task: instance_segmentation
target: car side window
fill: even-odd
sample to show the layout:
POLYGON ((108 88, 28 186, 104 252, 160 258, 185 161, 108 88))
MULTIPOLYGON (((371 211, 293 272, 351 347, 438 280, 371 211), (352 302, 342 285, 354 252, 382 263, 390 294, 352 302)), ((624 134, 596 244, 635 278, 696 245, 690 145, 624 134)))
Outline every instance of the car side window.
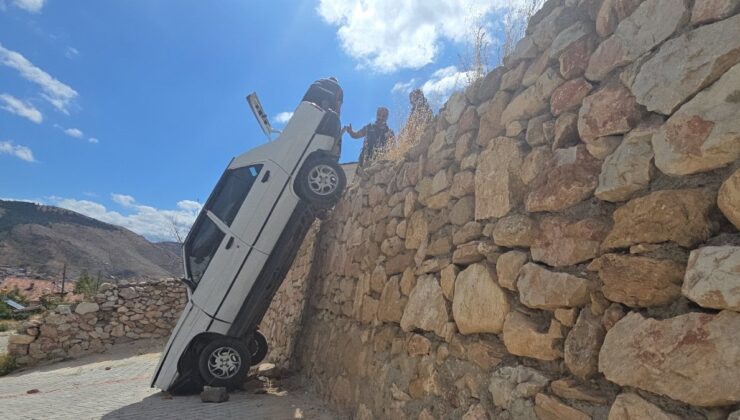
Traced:
POLYGON ((187 258, 187 264, 190 278, 195 285, 199 283, 208 265, 218 249, 225 235, 209 217, 202 213, 195 225, 185 245, 187 258))
POLYGON ((262 164, 227 170, 222 177, 206 207, 211 212, 228 226, 231 226, 241 206, 248 194, 263 166, 262 164))

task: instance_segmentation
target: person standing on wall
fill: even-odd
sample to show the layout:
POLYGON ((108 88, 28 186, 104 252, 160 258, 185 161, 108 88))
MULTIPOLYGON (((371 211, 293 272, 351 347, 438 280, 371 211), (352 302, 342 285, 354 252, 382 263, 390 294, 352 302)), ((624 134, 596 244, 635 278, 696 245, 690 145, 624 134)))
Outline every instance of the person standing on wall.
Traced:
POLYGON ((389 141, 394 137, 394 132, 388 127, 387 123, 389 112, 387 108, 383 107, 377 108, 376 121, 366 125, 358 131, 353 131, 351 123, 343 128, 353 139, 365 138, 362 150, 359 159, 359 167, 365 167, 377 157, 378 152, 382 151, 387 145, 389 141))

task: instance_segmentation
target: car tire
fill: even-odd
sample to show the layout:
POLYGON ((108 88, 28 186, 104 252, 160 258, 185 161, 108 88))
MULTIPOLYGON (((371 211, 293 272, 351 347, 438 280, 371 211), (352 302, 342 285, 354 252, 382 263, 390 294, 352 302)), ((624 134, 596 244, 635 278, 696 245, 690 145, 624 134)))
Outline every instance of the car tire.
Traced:
POLYGON ((229 389, 233 389, 239 386, 245 381, 247 373, 251 365, 251 358, 249 350, 247 346, 243 341, 229 337, 219 337, 209 342, 201 351, 199 355, 198 366, 199 372, 205 385, 217 387, 225 387, 229 389))
POLYGON ((298 172, 296 180, 296 191, 303 200, 304 200, 316 211, 329 209, 335 205, 339 200, 346 186, 346 176, 341 166, 329 158, 323 157, 309 158, 298 172))
POLYGON ((260 331, 255 331, 250 342, 249 341, 248 348, 250 353, 251 361, 251 365, 253 366, 258 364, 264 360, 268 352, 268 343, 266 338, 260 331))

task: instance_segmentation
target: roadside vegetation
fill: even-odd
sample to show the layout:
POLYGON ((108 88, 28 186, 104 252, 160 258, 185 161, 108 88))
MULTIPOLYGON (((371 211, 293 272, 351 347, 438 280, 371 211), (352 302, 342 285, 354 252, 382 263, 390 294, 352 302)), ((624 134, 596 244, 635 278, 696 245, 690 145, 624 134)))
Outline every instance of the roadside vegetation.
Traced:
POLYGON ((14 358, 7 354, 0 354, 0 377, 4 376, 10 373, 18 368, 18 364, 14 358))

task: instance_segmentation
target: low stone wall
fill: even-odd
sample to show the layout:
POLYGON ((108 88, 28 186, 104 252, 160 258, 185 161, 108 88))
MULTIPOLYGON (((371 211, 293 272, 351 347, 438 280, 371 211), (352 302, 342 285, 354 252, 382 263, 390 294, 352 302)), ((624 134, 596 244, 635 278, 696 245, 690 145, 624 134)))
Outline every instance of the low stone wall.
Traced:
POLYGON ((40 318, 23 322, 18 334, 9 337, 8 353, 22 365, 31 365, 40 361, 68 357, 73 357, 86 353, 104 351, 113 344, 142 339, 156 339, 167 338, 178 319, 187 298, 185 288, 179 281, 167 279, 122 285, 103 284, 92 302, 82 302, 71 306, 62 304, 54 310, 42 314, 40 318))

